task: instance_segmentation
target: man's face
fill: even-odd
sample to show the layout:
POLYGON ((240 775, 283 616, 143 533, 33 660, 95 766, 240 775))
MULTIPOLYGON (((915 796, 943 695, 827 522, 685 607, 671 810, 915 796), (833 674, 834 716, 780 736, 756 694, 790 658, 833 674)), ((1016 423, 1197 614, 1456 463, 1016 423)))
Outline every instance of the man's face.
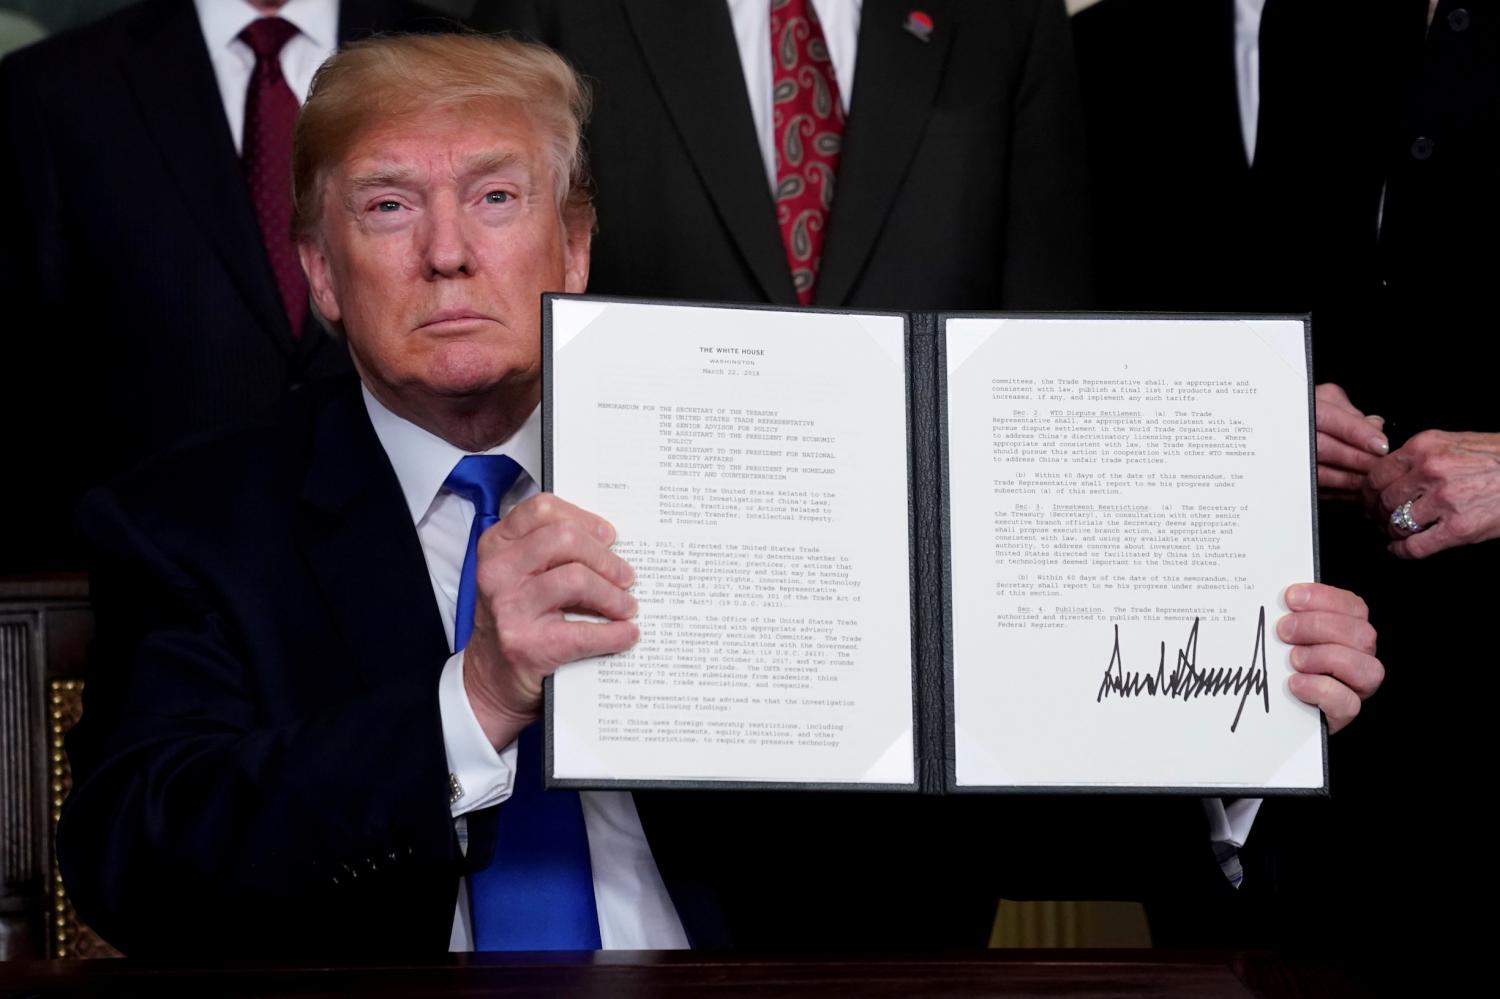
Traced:
POLYGON ((510 392, 534 389, 540 370, 539 295, 549 291, 581 292, 587 283, 589 232, 566 232, 558 208, 544 139, 527 115, 510 106, 437 113, 378 127, 363 134, 326 182, 322 239, 303 243, 302 252, 314 301, 326 319, 342 323, 357 370, 376 395, 399 409, 404 402, 420 406, 474 400, 500 389, 510 392))

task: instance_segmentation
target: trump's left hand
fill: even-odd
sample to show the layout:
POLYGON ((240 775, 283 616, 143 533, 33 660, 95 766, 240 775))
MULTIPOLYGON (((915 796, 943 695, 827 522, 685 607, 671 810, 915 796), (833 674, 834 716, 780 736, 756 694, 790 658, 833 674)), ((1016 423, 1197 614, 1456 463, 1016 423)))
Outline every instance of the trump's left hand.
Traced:
POLYGON ((1411 438, 1405 445, 1377 463, 1368 475, 1365 488, 1366 502, 1396 540, 1388 548, 1401 558, 1422 558, 1450 547, 1481 542, 1500 537, 1500 434, 1427 430, 1411 438), (1421 529, 1413 533, 1391 521, 1392 513, 1410 501, 1409 517, 1421 529))
POLYGON ((1305 583, 1290 586, 1283 595, 1290 612, 1278 621, 1276 631, 1281 640, 1293 646, 1290 660, 1297 673, 1290 678, 1289 689, 1299 700, 1319 708, 1327 718, 1330 734, 1342 729, 1358 714, 1362 702, 1378 689, 1384 678, 1384 667, 1376 656, 1376 632, 1369 622, 1366 603, 1353 592, 1318 583, 1305 583))

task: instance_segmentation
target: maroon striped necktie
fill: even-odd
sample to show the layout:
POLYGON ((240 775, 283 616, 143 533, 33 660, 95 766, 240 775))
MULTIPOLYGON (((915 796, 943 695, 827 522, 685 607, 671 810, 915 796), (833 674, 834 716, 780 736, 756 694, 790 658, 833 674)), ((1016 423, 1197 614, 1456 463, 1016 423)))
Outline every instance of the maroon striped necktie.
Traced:
POLYGON ((239 36, 254 52, 256 61, 247 91, 242 149, 242 166, 264 244, 294 338, 301 336, 308 305, 308 288, 291 235, 292 202, 291 193, 291 162, 293 131, 300 104, 282 74, 279 58, 283 46, 299 31, 292 23, 277 17, 260 17, 246 27, 239 36))
POLYGON ((773 0, 770 11, 773 76, 773 116, 776 174, 775 208, 798 300, 803 306, 811 303, 819 265, 826 223, 831 208, 844 124, 844 118, 837 81, 821 27, 810 0, 773 0))

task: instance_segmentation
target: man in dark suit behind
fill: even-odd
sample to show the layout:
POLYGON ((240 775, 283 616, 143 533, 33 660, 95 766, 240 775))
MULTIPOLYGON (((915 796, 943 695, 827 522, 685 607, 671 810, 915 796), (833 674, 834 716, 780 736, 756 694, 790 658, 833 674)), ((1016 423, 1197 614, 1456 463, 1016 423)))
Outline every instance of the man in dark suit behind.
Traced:
POLYGON ((247 188, 246 175, 258 161, 269 196, 286 206, 291 119, 315 67, 341 41, 397 26, 423 27, 430 12, 404 0, 149 0, 11 55, 0 64, 0 176, 14 207, 0 241, 0 306, 7 310, 5 417, 16 480, 1 502, 0 571, 70 569, 80 565, 68 522, 81 490, 155 451, 198 433, 273 414, 287 388, 349 367, 346 351, 306 318, 305 291, 295 287, 296 261, 284 220, 247 188), (268 86, 259 92, 249 26, 265 20, 288 26, 279 51, 264 59, 268 86), (263 113, 260 137, 276 148, 257 150, 255 101, 261 91, 284 103, 280 115, 263 113))
MULTIPOLYGON (((1087 306, 1087 253, 1081 137, 1066 20, 1058 0, 822 2, 812 4, 821 18, 847 116, 812 305, 872 308, 1073 308, 1087 306)), ((590 290, 601 293, 792 304, 797 302, 765 160, 772 142, 770 34, 752 30, 772 5, 765 0, 684 4, 665 0, 512 0, 478 8, 473 18, 480 27, 521 28, 561 51, 597 84, 597 103, 588 134, 601 211, 590 290)))

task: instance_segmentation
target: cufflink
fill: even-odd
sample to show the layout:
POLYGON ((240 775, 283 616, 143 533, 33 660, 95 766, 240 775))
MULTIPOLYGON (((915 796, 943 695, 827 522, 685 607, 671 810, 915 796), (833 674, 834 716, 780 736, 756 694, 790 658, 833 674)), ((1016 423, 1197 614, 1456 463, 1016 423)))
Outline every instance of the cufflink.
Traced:
POLYGON ((457 777, 456 774, 450 773, 448 786, 449 794, 449 803, 451 805, 459 801, 464 795, 464 790, 457 777))

